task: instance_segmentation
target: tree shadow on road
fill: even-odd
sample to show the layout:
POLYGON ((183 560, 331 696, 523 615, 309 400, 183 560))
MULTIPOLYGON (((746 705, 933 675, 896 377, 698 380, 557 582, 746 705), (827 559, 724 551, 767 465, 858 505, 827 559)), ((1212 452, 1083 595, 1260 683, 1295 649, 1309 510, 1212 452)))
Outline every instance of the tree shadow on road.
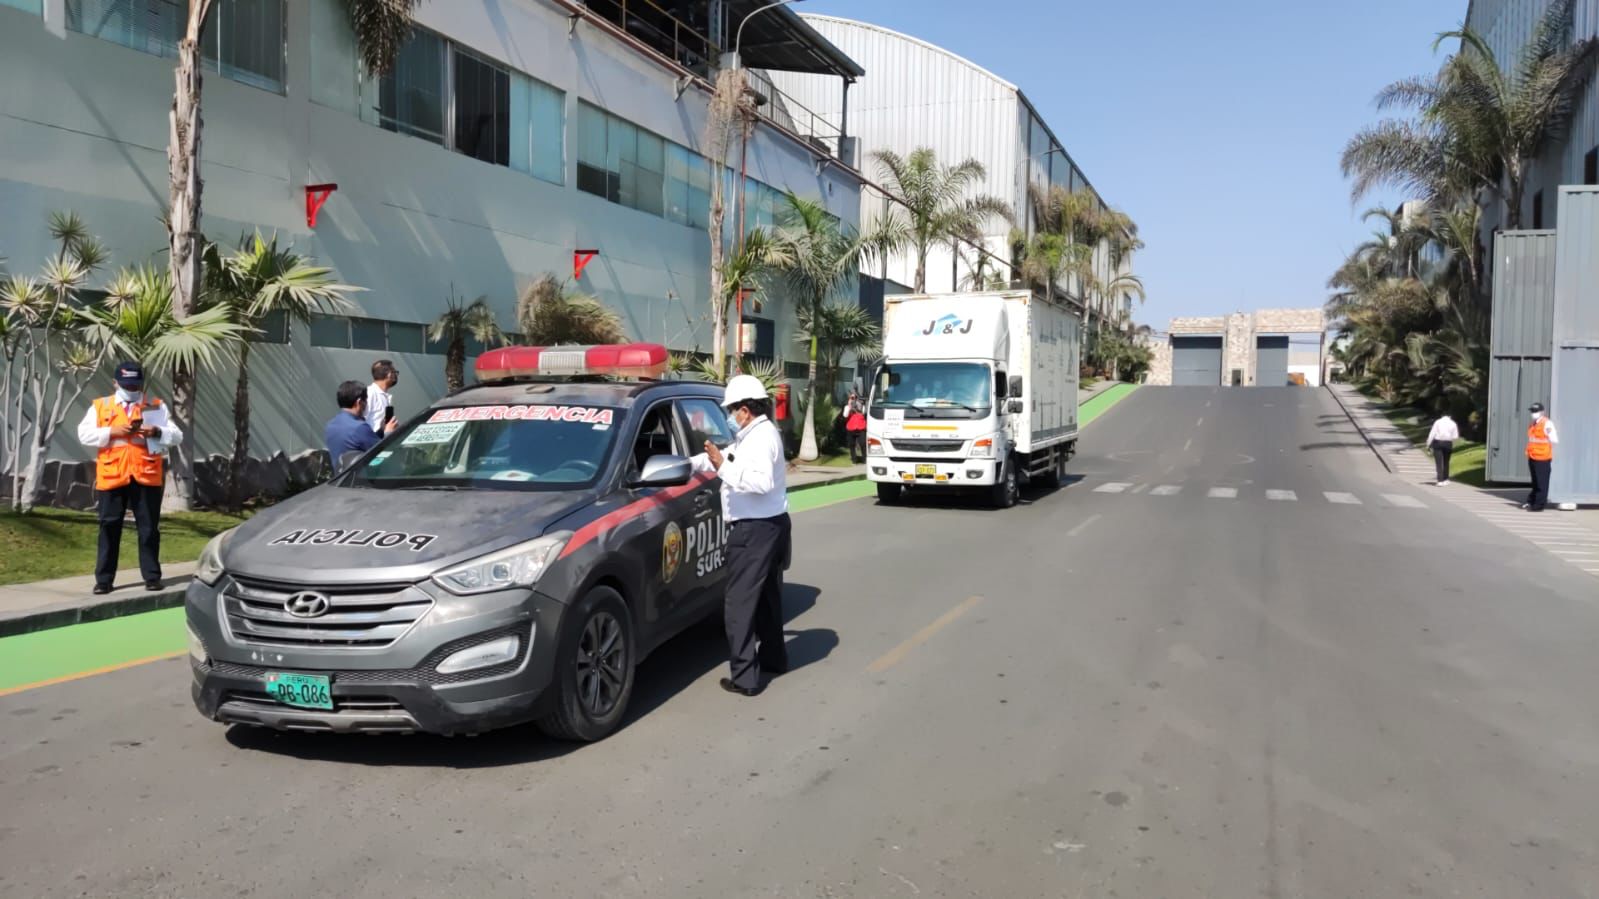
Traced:
MULTIPOLYGON (((560 741, 546 737, 531 723, 469 737, 445 737, 428 734, 401 736, 340 735, 320 733, 281 732, 238 724, 228 729, 225 737, 234 747, 312 761, 391 767, 490 768, 552 760, 584 748, 584 744, 560 741)), ((625 721, 608 740, 622 739, 629 727, 727 662, 727 645, 720 615, 714 615, 661 645, 639 665, 625 721)), ((836 631, 822 628, 795 630, 785 628, 791 672, 825 659, 840 642, 836 631)), ((822 592, 814 586, 790 583, 784 585, 784 620, 788 624, 815 606, 822 592)))
POLYGON ((1368 447, 1366 443, 1362 441, 1348 442, 1336 441, 1330 441, 1326 442, 1302 444, 1298 447, 1302 451, 1306 451, 1341 448, 1363 448, 1368 447))

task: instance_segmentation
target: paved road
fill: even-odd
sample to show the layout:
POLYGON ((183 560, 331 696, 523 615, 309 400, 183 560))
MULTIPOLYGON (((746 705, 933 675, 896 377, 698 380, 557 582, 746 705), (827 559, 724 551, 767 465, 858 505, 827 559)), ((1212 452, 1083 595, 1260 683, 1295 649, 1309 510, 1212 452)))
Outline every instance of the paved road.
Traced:
POLYGON ((353 738, 229 731, 198 719, 188 704, 186 662, 167 662, 0 698, 0 896, 898 896, 1113 897, 1592 896, 1599 892, 1599 726, 1591 696, 1599 675, 1599 598, 1589 577, 1381 470, 1324 394, 1307 389, 1142 389, 1095 423, 1074 466, 1081 480, 1001 514, 954 502, 903 510, 856 501, 801 515, 788 606, 795 670, 756 701, 729 698, 714 685, 722 647, 709 630, 686 635, 647 663, 635 721, 608 742, 574 750, 520 730, 473 739, 353 738))

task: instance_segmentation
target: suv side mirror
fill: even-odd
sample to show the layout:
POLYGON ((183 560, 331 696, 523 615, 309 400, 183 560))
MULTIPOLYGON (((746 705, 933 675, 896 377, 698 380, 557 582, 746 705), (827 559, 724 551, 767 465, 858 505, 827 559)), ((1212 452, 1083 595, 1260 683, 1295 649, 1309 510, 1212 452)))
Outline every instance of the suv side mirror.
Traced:
POLYGON ((1024 391, 1024 382, 1022 376, 1018 375, 1016 376, 1011 376, 1009 380, 1009 388, 1007 396, 1014 397, 1019 397, 1023 395, 1024 391))
POLYGON ((342 454, 337 461, 336 469, 336 473, 345 471, 357 462, 365 453, 359 450, 351 450, 342 454))
POLYGON ((629 486, 636 487, 668 487, 686 484, 691 478, 693 471, 691 459, 678 455, 660 454, 647 459, 639 475, 629 486))

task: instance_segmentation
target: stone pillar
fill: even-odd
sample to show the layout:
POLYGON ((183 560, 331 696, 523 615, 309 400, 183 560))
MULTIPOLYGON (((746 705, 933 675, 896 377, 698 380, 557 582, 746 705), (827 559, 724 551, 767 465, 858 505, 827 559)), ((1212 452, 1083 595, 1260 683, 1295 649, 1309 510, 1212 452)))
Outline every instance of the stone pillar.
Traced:
POLYGON ((1239 312, 1228 315, 1224 340, 1222 381, 1224 386, 1234 386, 1234 372, 1241 373, 1239 384, 1250 385, 1254 380, 1255 329, 1252 315, 1239 312))

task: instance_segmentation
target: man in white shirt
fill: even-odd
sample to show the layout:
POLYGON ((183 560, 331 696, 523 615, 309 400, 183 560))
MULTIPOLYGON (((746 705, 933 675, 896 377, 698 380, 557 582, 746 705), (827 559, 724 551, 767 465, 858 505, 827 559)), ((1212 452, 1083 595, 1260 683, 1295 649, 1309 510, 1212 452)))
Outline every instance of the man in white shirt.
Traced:
POLYGON ((1460 438, 1458 427, 1451 417, 1446 413, 1434 422, 1427 438, 1427 445, 1434 454, 1437 477, 1436 484, 1441 486, 1449 484, 1450 462, 1455 441, 1460 438))
POLYGON ((144 373, 137 361, 120 362, 113 373, 117 388, 113 395, 95 399, 79 424, 77 434, 82 445, 96 449, 96 494, 100 529, 93 593, 100 596, 113 590, 125 514, 131 508, 136 521, 140 567, 146 590, 161 590, 159 517, 164 483, 164 462, 168 450, 182 442, 182 432, 170 420, 164 403, 144 393, 144 373))
POLYGON ((725 450, 706 440, 703 453, 692 458, 696 472, 715 471, 721 480, 722 514, 729 527, 725 621, 730 650, 730 677, 719 680, 724 691, 753 697, 763 690, 762 674, 775 675, 785 673, 788 665, 783 633, 782 582, 790 551, 791 529, 786 492, 786 467, 782 436, 770 417, 770 399, 764 386, 753 376, 739 375, 728 381, 723 402, 738 430, 733 442, 725 450))
POLYGON ((381 359, 373 363, 371 370, 373 380, 367 389, 365 416, 368 425, 375 434, 383 435, 387 419, 393 414, 389 411, 393 408, 391 392, 398 383, 398 372, 392 360, 381 359))

